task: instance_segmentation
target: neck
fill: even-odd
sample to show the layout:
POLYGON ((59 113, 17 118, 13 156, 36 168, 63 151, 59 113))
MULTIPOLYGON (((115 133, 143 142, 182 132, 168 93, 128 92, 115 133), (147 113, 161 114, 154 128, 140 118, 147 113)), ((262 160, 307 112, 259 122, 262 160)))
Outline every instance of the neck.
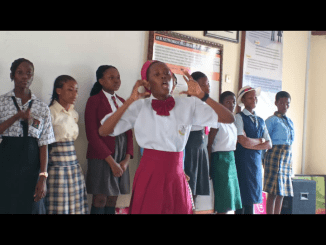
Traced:
POLYGON ((156 99, 161 100, 166 100, 169 96, 170 98, 170 94, 164 95, 160 95, 152 94, 156 99))
POLYGON ((14 90, 15 96, 19 98, 31 97, 29 96, 31 96, 31 90, 30 92, 29 88, 25 87, 27 88, 19 88, 15 87, 14 90))
POLYGON ((68 111, 71 105, 71 104, 68 103, 64 101, 60 100, 60 97, 57 102, 67 111, 68 111))
POLYGON ((114 91, 108 90, 103 89, 104 91, 112 95, 114 94, 114 91))
POLYGON ((247 109, 252 115, 254 111, 253 109, 255 108, 249 108, 245 107, 245 109, 247 109))
POLYGON ((286 116, 286 113, 284 113, 284 114, 279 111, 277 111, 277 113, 283 115, 281 116, 286 116))

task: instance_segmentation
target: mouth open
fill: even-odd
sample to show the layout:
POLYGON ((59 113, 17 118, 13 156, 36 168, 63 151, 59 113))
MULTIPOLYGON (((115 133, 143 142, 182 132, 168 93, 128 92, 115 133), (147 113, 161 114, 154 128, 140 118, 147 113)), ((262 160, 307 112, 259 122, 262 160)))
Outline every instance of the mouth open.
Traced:
POLYGON ((167 82, 163 82, 162 85, 162 87, 167 88, 169 87, 169 83, 167 82))

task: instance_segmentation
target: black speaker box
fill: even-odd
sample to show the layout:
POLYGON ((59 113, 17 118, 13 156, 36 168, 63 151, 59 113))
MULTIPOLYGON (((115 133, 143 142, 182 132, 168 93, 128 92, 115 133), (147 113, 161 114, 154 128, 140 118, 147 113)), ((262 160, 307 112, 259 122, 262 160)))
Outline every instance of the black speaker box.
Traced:
POLYGON ((315 214, 316 210, 316 181, 312 180, 296 179, 292 180, 294 196, 292 197, 284 197, 283 202, 282 211, 281 209, 281 214, 315 214))

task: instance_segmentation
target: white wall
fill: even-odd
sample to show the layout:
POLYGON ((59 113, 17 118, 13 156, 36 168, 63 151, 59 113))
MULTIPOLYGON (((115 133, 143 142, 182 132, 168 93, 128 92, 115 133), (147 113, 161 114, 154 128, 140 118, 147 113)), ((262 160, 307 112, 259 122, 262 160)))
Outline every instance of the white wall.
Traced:
MULTIPOLYGON (((128 97, 136 80, 140 78, 140 70, 146 58, 148 38, 148 33, 141 31, 0 31, 0 94, 3 94, 13 89, 14 85, 10 78, 10 67, 12 62, 19 58, 25 58, 30 60, 34 64, 35 70, 34 80, 31 86, 31 90, 35 95, 49 105, 54 81, 57 76, 65 74, 70 75, 77 80, 79 88, 79 95, 75 107, 80 116, 79 126, 80 132, 79 136, 75 143, 77 156, 84 171, 87 169, 86 160, 87 140, 85 132, 84 117, 84 112, 87 100, 92 87, 96 79, 96 70, 101 65, 114 65, 119 70, 122 82, 122 84, 118 94, 124 98, 128 97)), ((134 140, 135 149, 134 151, 135 157, 130 164, 130 170, 132 178, 139 162, 138 151, 138 146, 134 140)), ((129 206, 130 195, 124 195, 118 201, 119 206, 129 206)))
MULTIPOLYGON (((35 74, 34 81, 31 87, 32 91, 44 102, 49 103, 53 87, 53 83, 56 77, 63 74, 71 75, 76 79, 79 85, 79 97, 76 103, 76 109, 78 113, 83 114, 87 99, 92 86, 96 80, 95 73, 97 68, 101 65, 113 65, 117 67, 121 75, 122 83, 119 93, 122 97, 126 97, 130 95, 131 89, 136 80, 140 78, 140 71, 144 58, 145 48, 144 44, 146 36, 144 32, 134 31, 125 32, 121 31, 0 31, 0 70, 1 92, 5 92, 10 90, 14 87, 9 78, 11 64, 15 59, 23 57, 28 59, 34 63, 35 69, 35 74)), ((80 122, 84 122, 83 115, 80 122)))

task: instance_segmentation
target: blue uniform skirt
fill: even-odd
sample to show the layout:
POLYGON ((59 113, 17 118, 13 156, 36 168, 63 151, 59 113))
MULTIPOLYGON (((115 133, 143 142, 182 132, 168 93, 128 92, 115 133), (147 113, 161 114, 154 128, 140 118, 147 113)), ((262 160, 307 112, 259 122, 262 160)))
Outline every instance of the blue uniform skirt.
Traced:
POLYGON ((268 193, 275 195, 284 196, 293 196, 293 188, 291 179, 292 171, 292 153, 291 146, 287 145, 274 145, 271 149, 266 152, 264 159, 264 185, 263 190, 268 193))
POLYGON ((65 142, 57 142, 50 145, 49 150, 48 176, 47 183, 47 193, 45 201, 46 206, 46 210, 48 214, 88 214, 88 207, 86 187, 82 170, 77 159, 73 140, 65 142))

